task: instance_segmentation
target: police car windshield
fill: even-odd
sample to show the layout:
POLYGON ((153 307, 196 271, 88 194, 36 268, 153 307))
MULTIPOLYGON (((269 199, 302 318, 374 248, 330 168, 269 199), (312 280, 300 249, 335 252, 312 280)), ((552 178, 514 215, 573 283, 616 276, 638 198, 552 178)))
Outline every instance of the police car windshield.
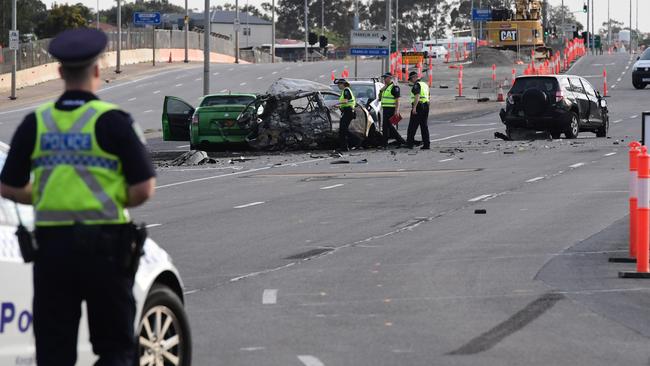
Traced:
POLYGON ((211 96, 204 98, 201 104, 201 107, 211 106, 230 105, 247 105, 252 102, 255 98, 251 96, 211 96))
POLYGON ((650 48, 649 48, 640 56, 640 60, 650 60, 650 48))

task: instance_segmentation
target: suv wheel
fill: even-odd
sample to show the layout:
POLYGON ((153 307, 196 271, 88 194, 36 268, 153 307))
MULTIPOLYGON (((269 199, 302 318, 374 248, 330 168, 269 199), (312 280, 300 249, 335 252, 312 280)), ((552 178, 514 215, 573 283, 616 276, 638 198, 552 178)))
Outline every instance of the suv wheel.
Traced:
POLYGON ((138 365, 168 365, 191 366, 191 339, 189 323, 181 301, 177 295, 168 286, 154 285, 147 297, 143 310, 143 314, 137 330, 138 344, 138 365))
POLYGON ((645 88, 647 84, 639 82, 640 83, 633 82, 633 86, 637 89, 643 89, 645 88))
POLYGON ((607 115, 604 116, 605 119, 602 127, 596 130, 595 132, 597 137, 607 137, 608 132, 609 128, 609 119, 607 115))
POLYGON ((569 125, 567 127, 565 131, 565 134, 568 139, 575 139, 578 137, 579 131, 579 123, 578 116, 577 114, 573 112, 571 117, 571 121, 569 125))

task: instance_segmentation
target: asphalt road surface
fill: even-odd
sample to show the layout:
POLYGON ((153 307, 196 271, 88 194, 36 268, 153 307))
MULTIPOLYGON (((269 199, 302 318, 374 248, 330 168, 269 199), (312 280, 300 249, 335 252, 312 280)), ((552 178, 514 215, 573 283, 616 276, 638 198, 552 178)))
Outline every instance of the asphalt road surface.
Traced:
MULTIPOLYGON (((503 130, 496 113, 451 123, 431 122, 432 150, 361 151, 337 159, 321 153, 299 153, 255 156, 251 161, 183 168, 159 168, 158 191, 152 202, 134 212, 135 217, 152 225, 150 235, 171 254, 185 282, 186 304, 193 331, 195 365, 355 365, 647 365, 649 361, 650 311, 650 281, 617 279, 617 272, 631 266, 607 263, 607 256, 624 253, 626 247, 627 177, 627 142, 639 137, 641 112, 650 108, 650 90, 635 90, 631 84, 631 59, 629 55, 585 56, 570 72, 586 77, 599 87, 604 65, 609 73, 611 137, 598 139, 591 133, 582 133, 578 140, 495 141, 492 133, 503 130), (487 214, 475 214, 475 209, 485 209, 487 214), (350 164, 331 164, 345 159, 350 164)), ((250 65, 245 77, 228 70, 231 65, 220 65, 214 72, 225 73, 213 86, 222 85, 224 89, 270 76, 271 70, 328 78, 332 64, 282 65, 250 65)), ((120 90, 120 98, 138 98, 149 93, 186 83, 171 72, 164 81, 147 79, 120 90)), ((12 133, 9 118, 14 112, 3 114, 2 138, 12 133)), ((187 92, 198 98, 198 81, 187 92)))

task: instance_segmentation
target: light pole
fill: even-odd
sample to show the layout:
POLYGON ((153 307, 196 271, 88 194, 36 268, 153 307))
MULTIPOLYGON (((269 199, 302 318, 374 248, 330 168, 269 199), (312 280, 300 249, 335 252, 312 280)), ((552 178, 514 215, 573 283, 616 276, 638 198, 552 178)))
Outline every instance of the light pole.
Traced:
POLYGON ((304 61, 308 63, 308 33, 309 29, 308 24, 308 0, 304 0, 304 17, 305 37, 305 57, 304 61))
MULTIPOLYGON (((12 66, 11 89, 11 93, 10 100, 16 100, 16 87, 17 55, 17 50, 12 50, 12 66)), ((17 0, 12 0, 12 30, 17 31, 17 0)))
POLYGON ((271 45, 271 62, 275 64, 275 40, 276 42, 275 35, 276 28, 275 13, 275 0, 272 0, 272 29, 271 36, 272 40, 271 45))
POLYGON ((399 0, 396 0, 395 13, 395 51, 398 52, 399 50, 399 23, 400 19, 399 6, 399 0))
POLYGON ((325 35, 324 34, 324 0, 321 0, 321 36, 325 35))
POLYGON ((592 10, 588 0, 587 3, 587 29, 586 27, 587 35, 586 40, 587 48, 587 52, 589 52, 591 51, 590 42, 589 31, 590 33, 590 12, 594 10, 592 10))
MULTIPOLYGON (((391 0, 386 0, 386 29, 388 32, 388 37, 389 41, 392 40, 392 35, 391 16, 391 12, 392 8, 391 4, 391 0)), ((383 72, 388 72, 390 71, 390 67, 389 56, 384 57, 384 62, 385 66, 383 68, 383 72)), ((389 48, 390 50, 390 45, 389 48)))
POLYGON ((629 25, 630 33, 629 50, 630 54, 633 54, 632 47, 632 0, 630 0, 629 5, 630 10, 629 17, 629 25))
POLYGON ((121 46, 122 42, 121 37, 122 37, 121 24, 121 0, 117 0, 117 29, 118 35, 116 59, 116 68, 115 73, 119 74, 120 72, 121 74, 121 46))
POLYGON ((97 10, 96 23, 96 29, 99 30, 100 28, 99 23, 100 19, 99 10, 99 0, 97 0, 97 8, 96 12, 97 10))
POLYGON ((591 25, 592 27, 591 32, 592 42, 591 42, 593 49, 593 54, 597 53, 596 52, 595 45, 595 25, 594 16, 595 12, 594 5, 594 0, 591 0, 591 25))
POLYGON ((239 40, 240 22, 239 11, 238 0, 235 1, 236 12, 236 16, 235 23, 236 23, 235 30, 235 63, 239 64, 239 55, 240 57, 239 48, 239 40))
POLYGON ((611 26, 610 7, 610 0, 608 0, 608 10, 607 14, 608 22, 608 47, 611 47, 612 38, 611 37, 611 26))
POLYGON ((210 91, 210 35, 211 31, 210 16, 210 0, 205 0, 204 21, 204 60, 203 83, 203 95, 208 95, 210 91))
POLYGON ((561 29, 562 35, 562 41, 564 45, 566 37, 565 26, 565 15, 564 4, 564 0, 562 0, 561 4, 561 8, 562 20, 561 25, 562 31, 561 29))
POLYGON ((185 7, 184 28, 184 63, 189 63, 188 54, 189 34, 188 30, 189 26, 189 15, 188 4, 188 0, 185 0, 185 7))

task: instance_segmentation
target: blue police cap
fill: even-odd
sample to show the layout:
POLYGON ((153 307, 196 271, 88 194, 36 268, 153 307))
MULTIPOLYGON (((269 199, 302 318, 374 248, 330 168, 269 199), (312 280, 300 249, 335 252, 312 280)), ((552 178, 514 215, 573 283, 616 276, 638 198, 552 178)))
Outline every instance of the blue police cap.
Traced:
POLYGON ((64 66, 83 66, 91 63, 105 50, 108 40, 106 34, 99 30, 86 28, 77 28, 62 32, 55 37, 50 43, 48 51, 55 58, 61 62, 64 66))

